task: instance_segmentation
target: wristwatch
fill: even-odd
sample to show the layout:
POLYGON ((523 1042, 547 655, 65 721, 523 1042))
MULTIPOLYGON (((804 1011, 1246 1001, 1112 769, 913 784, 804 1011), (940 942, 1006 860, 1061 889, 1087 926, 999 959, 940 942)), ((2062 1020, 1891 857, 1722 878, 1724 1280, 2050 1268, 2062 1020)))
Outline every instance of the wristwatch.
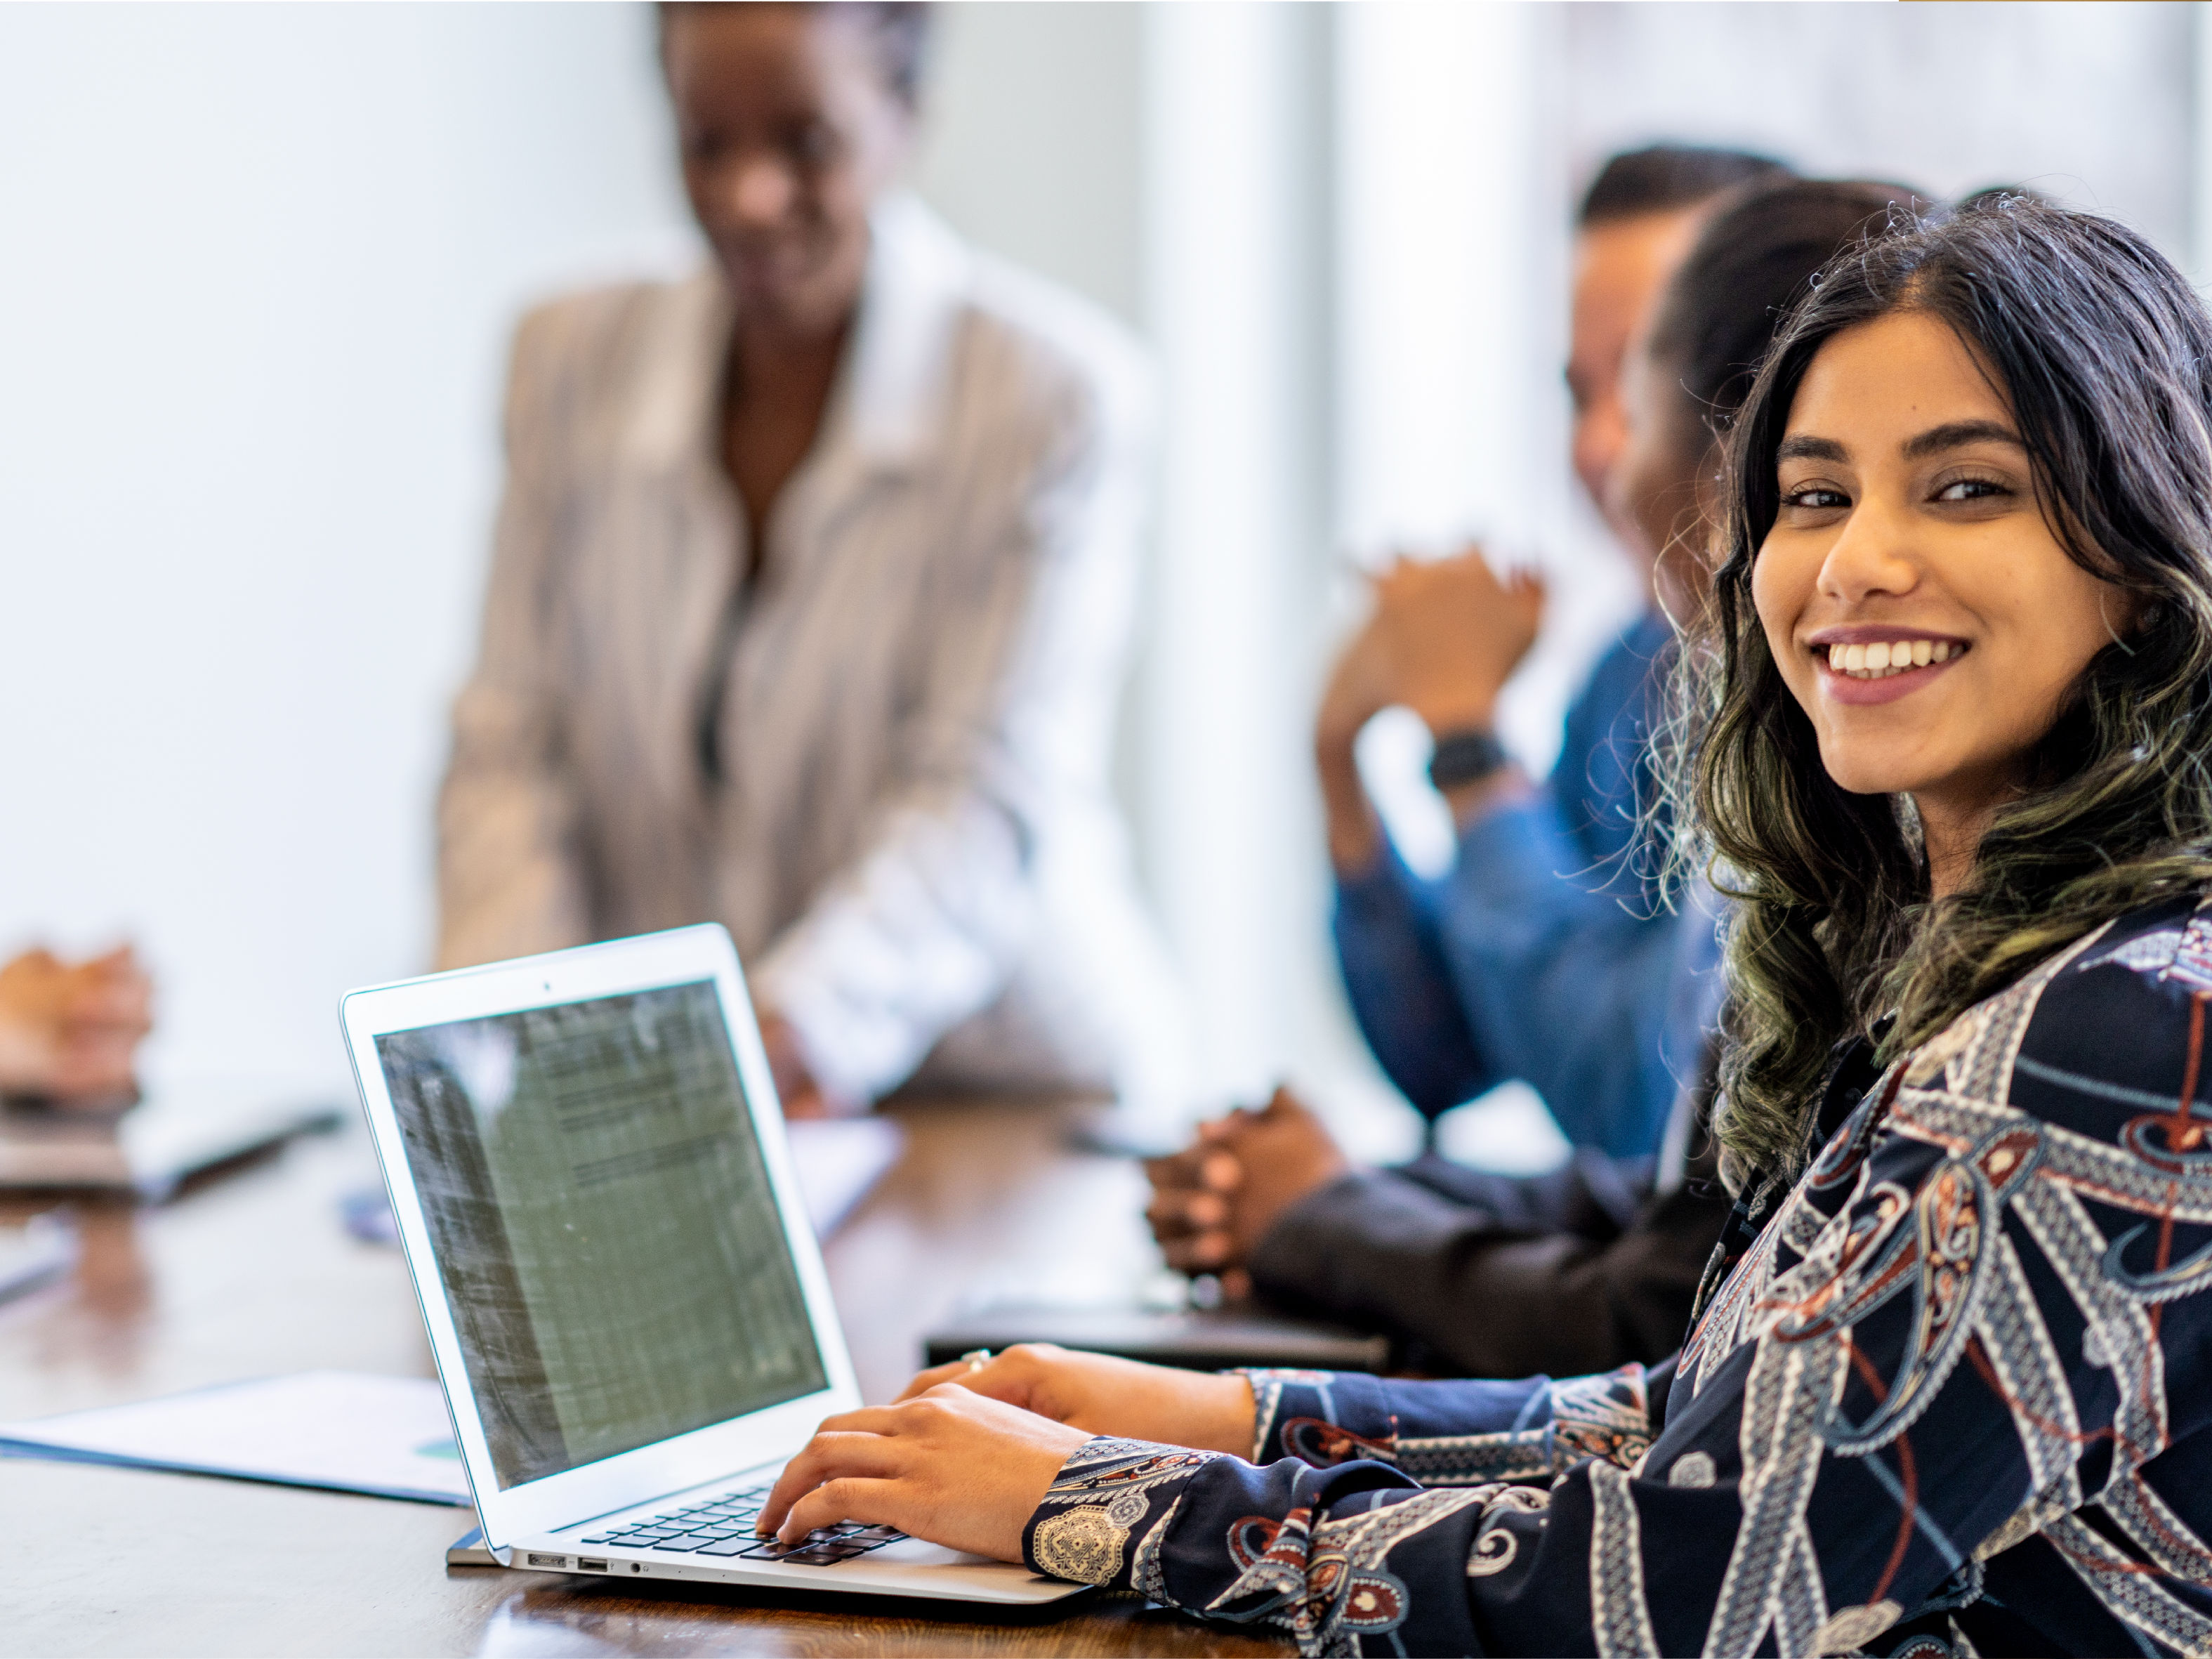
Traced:
POLYGON ((1480 728, 1468 728, 1443 733, 1437 738, 1428 770, 1431 783, 1441 793, 1482 781, 1510 763, 1511 756, 1492 731, 1480 728))

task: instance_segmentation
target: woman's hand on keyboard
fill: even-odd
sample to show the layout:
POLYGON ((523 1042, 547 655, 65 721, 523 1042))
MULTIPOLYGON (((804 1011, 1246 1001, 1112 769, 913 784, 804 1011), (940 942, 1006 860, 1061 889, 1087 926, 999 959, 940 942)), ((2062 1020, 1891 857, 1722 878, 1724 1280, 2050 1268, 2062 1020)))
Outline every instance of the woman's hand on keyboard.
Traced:
POLYGON ((910 1399, 949 1383, 1022 1408, 1094 1435, 1109 1435, 1249 1456, 1253 1449, 1255 1408, 1250 1382, 1242 1375, 1200 1373, 1042 1344, 1024 1344, 977 1365, 963 1359, 923 1371, 914 1379, 900 1399, 910 1399))
POLYGON ((964 1389, 939 1387, 889 1407, 867 1408, 825 1419, 813 1440, 787 1466, 762 1510, 758 1528, 794 1545, 813 1530, 846 1521, 895 1527, 915 1537, 1003 1560, 1020 1562, 1024 1525, 1070 1455, 1091 1437, 1090 1433, 964 1389))

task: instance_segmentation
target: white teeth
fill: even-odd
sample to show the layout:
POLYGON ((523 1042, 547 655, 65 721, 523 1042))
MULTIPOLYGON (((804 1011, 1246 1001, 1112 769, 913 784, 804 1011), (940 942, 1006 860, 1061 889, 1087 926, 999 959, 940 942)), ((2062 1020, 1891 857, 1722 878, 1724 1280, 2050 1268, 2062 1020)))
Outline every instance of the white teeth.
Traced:
POLYGON ((1911 669, 1944 662, 1966 650, 1963 645, 1955 646, 1947 641, 1923 639, 1908 641, 1880 641, 1869 645, 1839 645, 1828 647, 1827 659, 1832 670, 1861 679, 1881 678, 1911 669))

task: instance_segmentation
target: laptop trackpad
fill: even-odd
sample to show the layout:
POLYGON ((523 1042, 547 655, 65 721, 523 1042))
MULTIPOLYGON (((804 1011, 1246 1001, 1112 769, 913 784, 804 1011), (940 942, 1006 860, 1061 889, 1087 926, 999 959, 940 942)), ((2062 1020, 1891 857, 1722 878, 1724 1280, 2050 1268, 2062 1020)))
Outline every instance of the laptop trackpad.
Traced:
POLYGON ((908 1536, 885 1545, 861 1558, 875 1564, 905 1565, 1004 1565, 986 1556, 962 1552, 908 1536))

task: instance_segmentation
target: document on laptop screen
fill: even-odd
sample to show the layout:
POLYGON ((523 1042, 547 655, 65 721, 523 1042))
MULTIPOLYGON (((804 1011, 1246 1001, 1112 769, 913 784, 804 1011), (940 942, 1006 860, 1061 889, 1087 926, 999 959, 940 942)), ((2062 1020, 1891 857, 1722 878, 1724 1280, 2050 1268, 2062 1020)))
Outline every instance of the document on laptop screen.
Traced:
POLYGON ((823 1389, 826 1376, 747 1109, 713 981, 380 1035, 375 1041, 457 1325, 471 1386, 501 1487, 519 1485, 823 1389))

